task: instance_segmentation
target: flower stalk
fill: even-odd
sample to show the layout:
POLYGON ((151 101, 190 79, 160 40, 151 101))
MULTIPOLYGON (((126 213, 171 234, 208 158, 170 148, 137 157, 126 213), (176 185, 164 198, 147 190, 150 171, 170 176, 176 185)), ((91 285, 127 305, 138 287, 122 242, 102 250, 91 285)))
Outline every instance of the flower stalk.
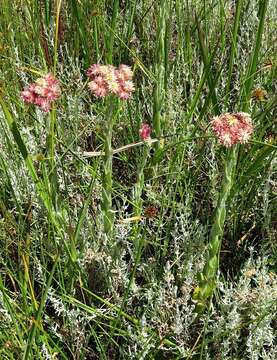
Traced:
POLYGON ((219 196, 209 241, 208 248, 208 258, 202 273, 199 274, 199 284, 194 291, 193 298, 196 302, 195 312, 202 313, 207 308, 216 286, 216 277, 219 266, 219 259, 220 251, 224 229, 224 225, 226 217, 226 209, 228 200, 232 187, 233 183, 234 171, 236 167, 237 155, 237 147, 233 147, 228 150, 228 154, 225 165, 223 182, 219 196))
MULTIPOLYGON (((159 138, 163 135, 163 128, 162 111, 164 106, 164 102, 166 89, 167 64, 166 60, 167 56, 167 23, 169 15, 170 3, 168 0, 160 0, 158 8, 157 30, 156 47, 156 60, 155 69, 156 81, 153 94, 153 128, 155 132, 156 137, 159 138)), ((163 142, 158 142, 155 146, 155 153, 153 159, 153 165, 157 165, 163 146, 163 142)))
POLYGON ((53 108, 50 111, 49 127, 48 136, 48 144, 49 166, 49 180, 51 189, 51 193, 52 201, 54 207, 56 210, 58 205, 57 202, 57 190, 58 186, 57 173, 55 157, 55 135, 56 129, 55 131, 56 125, 56 110, 57 109, 53 108))
POLYGON ((102 198, 102 208, 104 219, 104 231, 108 238, 111 237, 114 221, 114 214, 112 208, 112 189, 113 185, 112 172, 112 160, 113 156, 112 141, 112 136, 113 128, 116 112, 116 100, 111 95, 107 100, 107 106, 106 119, 104 129, 104 158, 103 175, 102 198))
POLYGON ((149 157, 149 152, 152 144, 150 134, 151 136, 151 128, 147 123, 143 123, 139 131, 140 138, 142 139, 145 145, 144 147, 143 145, 142 156, 141 161, 138 168, 137 179, 137 180, 134 191, 135 203, 135 216, 141 216, 142 210, 143 201, 141 197, 143 190, 145 177, 144 176, 144 170, 147 163, 147 161, 149 157))

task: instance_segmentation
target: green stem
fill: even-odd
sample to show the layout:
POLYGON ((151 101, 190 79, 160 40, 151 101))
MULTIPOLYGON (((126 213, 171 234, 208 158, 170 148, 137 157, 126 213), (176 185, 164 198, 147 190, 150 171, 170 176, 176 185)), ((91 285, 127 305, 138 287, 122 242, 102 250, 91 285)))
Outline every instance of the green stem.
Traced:
POLYGON ((139 165, 137 176, 137 181, 135 187, 134 193, 135 201, 135 216, 140 216, 142 212, 142 206, 143 202, 141 197, 144 185, 144 171, 147 161, 149 154, 149 150, 151 145, 145 144, 143 147, 143 152, 141 160, 141 162, 139 165))
MULTIPOLYGON (((130 40, 132 35, 134 20, 135 12, 137 8, 137 0, 134 0, 134 3, 130 2, 129 7, 128 26, 127 30, 126 41, 125 41, 128 47, 130 44, 130 40)), ((126 47, 124 50, 124 59, 127 58, 128 54, 128 50, 126 47)))
POLYGON ((111 29, 112 29, 111 33, 108 33, 107 36, 107 62, 108 64, 112 64, 113 60, 113 54, 114 38, 114 34, 116 29, 118 12, 119 12, 119 0, 114 0, 113 3, 113 9, 111 23, 111 29))
POLYGON ((108 100, 106 117, 104 131, 104 163, 103 176, 102 199, 102 207, 104 218, 104 231, 108 238, 110 238, 112 233, 114 220, 114 215, 112 209, 112 188, 113 184, 112 177, 112 159, 113 155, 112 142, 112 133, 115 115, 115 101, 112 96, 108 100))
MULTIPOLYGON (((57 208, 57 183, 58 185, 57 178, 55 158, 55 138, 56 116, 56 111, 53 106, 50 113, 50 121, 48 137, 48 152, 50 160, 49 161, 49 165, 50 169, 49 174, 49 178, 51 193, 52 202, 56 210, 57 208)), ((58 56, 58 43, 59 23, 62 0, 57 1, 56 17, 55 32, 54 44, 53 67, 53 75, 56 75, 57 62, 58 56)))
POLYGON ((55 29, 54 49, 53 69, 53 73, 54 77, 56 75, 56 71, 58 55, 57 53, 58 51, 58 42, 59 26, 60 12, 61 8, 62 0, 59 0, 57 4, 56 20, 55 29))
MULTIPOLYGON (((169 10, 169 0, 161 0, 159 5, 159 9, 157 29, 157 40, 156 55, 155 74, 157 79, 154 90, 153 97, 153 128, 154 128, 156 137, 159 138, 162 136, 162 118, 161 114, 164 100, 165 87, 166 59, 166 36, 167 38, 166 26, 169 10)), ((159 142, 155 145, 156 149, 156 153, 154 157, 154 163, 156 163, 162 144, 159 142)))
POLYGON ((52 108, 50 114, 50 118, 48 138, 48 144, 49 166, 49 179, 51 194, 52 202, 55 209, 57 209, 57 174, 56 170, 55 151, 55 138, 56 116, 56 112, 55 108, 52 108))
POLYGON ((193 299, 197 301, 195 311, 200 314, 207 306, 215 288, 215 282, 217 273, 219 266, 219 257, 222 239, 224 231, 224 226, 226 215, 226 209, 229 196, 232 188, 233 182, 234 168, 235 170, 237 159, 237 148, 235 147, 229 150, 228 156, 226 160, 224 172, 224 177, 219 195, 218 201, 210 236, 208 248, 209 249, 208 256, 203 272, 199 276, 200 278, 198 287, 194 290, 193 299))
POLYGON ((242 6, 243 0, 238 0, 236 4, 235 15, 235 19, 231 36, 231 52, 229 60, 228 75, 226 86, 225 108, 226 107, 227 108, 228 103, 230 95, 230 91, 231 87, 232 79, 234 64, 237 51, 237 41, 238 33, 240 22, 240 17, 242 6))
POLYGON ((247 73, 243 89, 242 98, 242 111, 249 112, 249 106, 251 95, 251 91, 254 83, 254 79, 257 69, 258 62, 260 49, 262 41, 262 37, 264 28, 265 18, 268 4, 268 0, 260 0, 259 4, 260 6, 259 19, 259 23, 257 31, 256 38, 255 46, 251 55, 247 73))
POLYGON ((27 342, 23 357, 23 360, 27 360, 30 359, 31 349, 32 351, 32 345, 34 341, 36 334, 37 328, 41 326, 40 322, 42 317, 44 308, 48 293, 48 291, 51 285, 55 271, 57 264, 59 260, 59 255, 56 256, 56 257, 51 271, 43 293, 41 299, 41 301, 34 320, 33 321, 32 325, 27 342))

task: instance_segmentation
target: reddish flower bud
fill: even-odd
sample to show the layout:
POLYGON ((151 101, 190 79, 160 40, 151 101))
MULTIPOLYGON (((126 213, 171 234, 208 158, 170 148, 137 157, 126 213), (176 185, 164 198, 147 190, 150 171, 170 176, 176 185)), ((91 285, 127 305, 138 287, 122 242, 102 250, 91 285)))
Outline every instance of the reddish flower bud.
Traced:
POLYGON ((140 128, 139 133, 140 137, 143 141, 149 139, 151 135, 151 127, 146 123, 142 123, 140 128))

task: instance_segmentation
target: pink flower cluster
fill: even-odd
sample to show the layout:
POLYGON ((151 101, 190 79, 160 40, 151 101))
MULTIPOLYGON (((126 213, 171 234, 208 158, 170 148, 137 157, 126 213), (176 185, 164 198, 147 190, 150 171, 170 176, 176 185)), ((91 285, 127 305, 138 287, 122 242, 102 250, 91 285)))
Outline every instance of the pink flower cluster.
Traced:
POLYGON ((151 127, 146 123, 142 123, 139 131, 140 138, 144 141, 150 138, 151 134, 151 127))
POLYGON ((129 66, 125 65, 121 65, 117 68, 111 65, 106 65, 94 64, 87 70, 87 74, 91 81, 88 84, 89 88, 93 94, 97 97, 104 97, 108 95, 113 94, 117 96, 122 99, 128 99, 132 93, 135 89, 132 79, 133 77, 133 73, 129 66))
POLYGON ((238 143, 246 143, 250 139, 253 129, 252 121, 249 114, 242 112, 236 113, 225 113, 219 116, 213 118, 211 123, 213 132, 218 138, 221 144, 225 145, 227 147, 231 146, 238 143))
POLYGON ((50 110, 52 102, 58 99, 61 94, 61 91, 58 80, 50 73, 38 79, 33 83, 26 87, 24 89, 21 93, 22 100, 27 103, 34 104, 40 107, 42 111, 47 112, 50 110))

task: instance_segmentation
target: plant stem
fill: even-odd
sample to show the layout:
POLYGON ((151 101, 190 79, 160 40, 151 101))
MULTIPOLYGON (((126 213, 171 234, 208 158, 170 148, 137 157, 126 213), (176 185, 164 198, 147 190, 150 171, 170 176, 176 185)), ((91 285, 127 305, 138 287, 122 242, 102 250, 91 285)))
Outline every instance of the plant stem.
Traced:
POLYGON ((112 133, 114 121, 115 113, 115 101, 111 95, 107 102, 107 108, 105 124, 104 131, 104 164, 103 177, 102 200, 102 207, 104 218, 104 230, 107 237, 110 238, 112 233, 113 228, 114 216, 112 209, 112 187, 113 183, 112 178, 112 159, 113 155, 112 144, 112 133))
POLYGON ((254 83, 254 79, 257 69, 257 67, 262 38, 264 27, 266 12, 268 4, 268 0, 260 0, 259 5, 260 3, 259 23, 256 36, 255 48, 254 48, 252 53, 250 59, 243 89, 242 96, 242 111, 249 111, 249 104, 251 96, 251 91, 254 83))
POLYGON ((41 324, 40 323, 44 308, 47 297, 48 291, 51 285, 55 271, 57 265, 59 260, 59 255, 56 255, 54 263, 52 269, 50 273, 43 293, 42 294, 40 304, 38 309, 34 320, 33 321, 32 326, 30 330, 26 346, 23 357, 24 360, 26 360, 30 359, 31 349, 32 351, 32 345, 35 338, 37 328, 41 326, 41 324))
POLYGON ((56 75, 56 71, 58 55, 58 42, 59 30, 59 26, 60 12, 61 8, 62 0, 59 0, 57 4, 56 13, 56 17, 55 32, 54 47, 54 51, 53 68, 53 73, 54 77, 56 75))
POLYGON ((142 154, 141 162, 139 165, 137 176, 137 182, 135 186, 134 195, 135 199, 135 210, 134 215, 136 216, 140 216, 142 212, 142 201, 141 197, 144 185, 144 169, 146 165, 149 154, 149 150, 150 144, 144 144, 142 154))
MULTIPOLYGON (((48 136, 48 154, 50 159, 49 162, 49 177, 51 196, 53 205, 56 210, 57 208, 57 176, 55 158, 55 139, 56 117, 56 109, 53 107, 51 108, 49 121, 50 120, 48 136)), ((56 75, 57 62, 58 56, 58 45, 59 23, 61 6, 62 0, 57 1, 56 13, 55 32, 54 44, 53 67, 53 75, 56 75)))
POLYGON ((222 239, 224 231, 224 226, 226 215, 226 211, 227 203, 233 183, 233 177, 237 159, 237 146, 229 150, 225 165, 224 173, 224 177, 219 195, 218 201, 210 236, 208 248, 209 248, 208 258, 202 273, 199 276, 199 286, 194 290, 193 299, 196 300, 195 312, 200 313, 206 308, 215 288, 215 282, 217 273, 219 266, 219 258, 222 239))
MULTIPOLYGON (((157 28, 157 40, 156 55, 155 74, 157 79, 154 90, 153 97, 153 129, 154 127, 156 137, 159 138, 162 136, 162 132, 161 113, 163 105, 164 99, 165 86, 166 60, 166 35, 167 37, 166 26, 167 18, 169 11, 169 0, 161 0, 158 8, 159 10, 157 28)), ((156 153, 154 157, 154 163, 156 163, 159 152, 162 146, 161 143, 156 143, 156 153)))
POLYGON ((55 138, 56 116, 56 112, 55 108, 52 108, 50 112, 50 118, 48 138, 48 144, 49 166, 49 178, 51 193, 52 202, 55 209, 57 209, 57 175, 55 157, 55 138))
POLYGON ((119 10, 119 0, 114 0, 113 3, 113 9, 111 23, 111 33, 108 33, 107 36, 107 62, 108 64, 112 64, 113 60, 113 53, 114 39, 114 35, 116 28, 117 23, 116 23, 119 10))
POLYGON ((231 35, 231 52, 229 60, 228 75, 226 86, 226 90, 225 105, 226 109, 228 107, 228 103, 230 96, 230 90, 231 88, 233 71, 235 59, 237 52, 237 41, 238 33, 240 22, 240 18, 243 0, 238 0, 236 4, 235 14, 235 18, 233 28, 231 35))

